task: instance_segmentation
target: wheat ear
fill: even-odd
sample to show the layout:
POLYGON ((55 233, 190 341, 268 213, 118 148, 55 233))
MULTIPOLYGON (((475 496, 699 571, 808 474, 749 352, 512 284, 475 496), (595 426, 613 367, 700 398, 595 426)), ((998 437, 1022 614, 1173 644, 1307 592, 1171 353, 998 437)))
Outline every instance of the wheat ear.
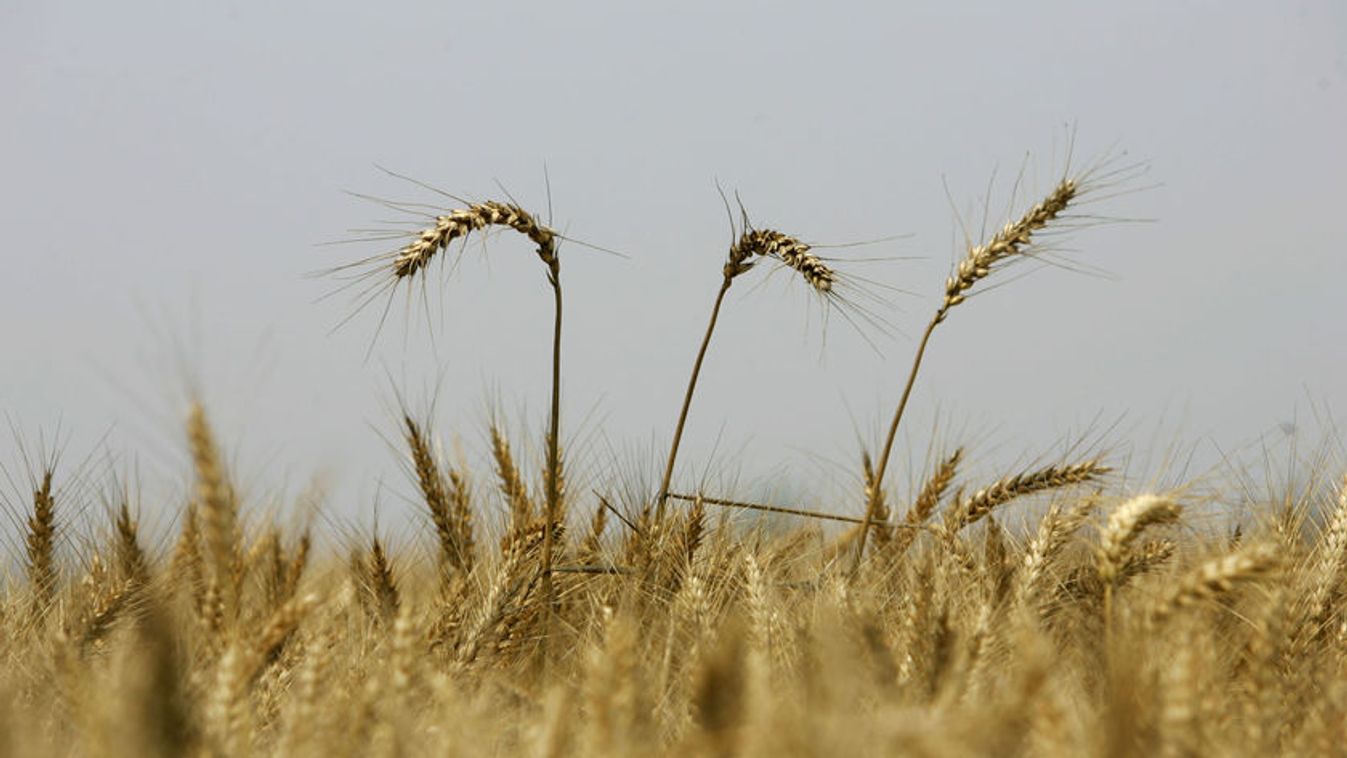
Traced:
POLYGON ((1165 497, 1151 494, 1144 494, 1126 501, 1111 513, 1107 523, 1102 529, 1097 559, 1098 572, 1103 585, 1103 616, 1105 624, 1106 647, 1110 650, 1113 636, 1114 614, 1113 609, 1114 595, 1125 570, 1128 548, 1138 535, 1149 526, 1177 522, 1183 512, 1181 506, 1165 497))
POLYGON ((1210 560, 1193 570, 1168 592, 1152 613, 1152 622, 1162 623, 1178 610, 1205 600, 1210 600, 1229 593, 1239 584, 1264 579, 1278 566, 1278 552, 1273 545, 1261 545, 1210 560))
POLYGON ((743 233, 738 241, 731 249, 726 269, 734 267, 736 274, 748 270, 752 264, 746 262, 755 257, 767 257, 779 260, 785 265, 797 271, 809 286, 821 293, 831 292, 837 280, 837 274, 811 251, 811 246, 796 238, 776 230, 768 229, 759 230, 749 229, 743 233))
POLYGON ((450 512, 454 526, 459 552, 460 569, 465 573, 471 571, 475 561, 475 542, 471 484, 467 475, 450 465, 448 472, 450 512))
POLYGON ((201 404, 195 401, 188 410, 187 433, 196 476, 196 493, 205 545, 208 593, 218 607, 213 611, 227 619, 237 617, 243 568, 235 493, 230 485, 211 429, 201 404))
POLYGON ((29 582, 33 589, 35 602, 44 613, 56 587, 55 554, 55 499, 52 488, 54 472, 50 466, 43 471, 39 484, 33 491, 33 512, 29 519, 26 540, 27 566, 29 582))
POLYGON ((383 623, 390 623, 396 615, 401 602, 401 595, 397 581, 383 544, 376 533, 373 537, 367 554, 359 559, 356 565, 360 570, 361 585, 365 592, 367 605, 376 619, 383 623))
POLYGON ((1054 466, 1006 477, 966 498, 960 499, 950 511, 944 528, 951 533, 955 533, 981 519, 997 507, 1018 498, 1034 493, 1090 481, 1112 470, 1096 460, 1089 460, 1077 464, 1054 466))

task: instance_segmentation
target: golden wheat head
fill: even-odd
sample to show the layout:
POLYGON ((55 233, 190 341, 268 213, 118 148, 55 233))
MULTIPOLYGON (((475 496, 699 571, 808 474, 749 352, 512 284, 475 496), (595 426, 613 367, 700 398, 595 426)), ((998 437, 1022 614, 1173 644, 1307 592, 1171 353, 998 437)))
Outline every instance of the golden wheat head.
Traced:
POLYGON ((811 252, 810 245, 779 231, 768 229, 747 229, 731 247, 725 267, 725 275, 730 279, 751 269, 755 257, 772 258, 797 271, 806 282, 817 291, 825 294, 831 292, 837 280, 837 273, 811 252))
POLYGON ((392 259, 392 270, 395 278, 402 279, 413 276, 425 268, 429 262, 455 240, 491 226, 504 226, 520 232, 537 244, 537 255, 551 268, 556 264, 556 233, 540 223, 529 213, 515 204, 486 201, 436 217, 433 225, 419 233, 416 239, 399 250, 392 259))

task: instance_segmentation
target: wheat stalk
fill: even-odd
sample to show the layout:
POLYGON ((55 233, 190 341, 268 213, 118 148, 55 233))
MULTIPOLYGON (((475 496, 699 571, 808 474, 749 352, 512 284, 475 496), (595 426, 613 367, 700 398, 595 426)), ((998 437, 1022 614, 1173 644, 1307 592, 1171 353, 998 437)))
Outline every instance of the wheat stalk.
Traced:
POLYGON ((1302 606, 1303 624, 1306 628, 1296 630, 1299 635, 1313 630, 1324 622, 1328 609, 1329 598, 1341 582, 1342 569, 1347 563, 1347 474, 1340 483, 1336 505, 1319 539, 1315 553, 1313 568, 1309 575, 1310 585, 1302 606))
MULTIPOLYGON (((553 291, 554 307, 552 350, 552 381, 547 439, 546 496, 546 517, 549 522, 556 522, 561 516, 559 429, 563 300, 557 244, 560 236, 517 204, 494 201, 483 201, 436 216, 432 225, 422 230, 415 239, 391 255, 391 269, 394 283, 412 278, 424 270, 429 262, 455 240, 492 226, 506 227, 521 233, 536 244, 536 253, 547 268, 547 279, 553 291)), ((543 546, 543 590, 550 608, 553 600, 551 573, 553 558, 552 532, 547 529, 543 546)))
POLYGON ((529 213, 515 204, 492 201, 486 201, 461 209, 456 209, 435 218, 433 225, 421 231, 415 240, 397 251, 392 260, 392 272, 399 279, 413 276, 424 269, 432 259, 456 239, 466 237, 469 233, 492 226, 505 226, 521 233, 537 244, 537 254, 550 269, 557 264, 555 232, 540 223, 529 213))
POLYGON ((429 435, 410 415, 403 413, 404 436, 410 451, 414 472, 438 539, 438 558, 441 568, 442 581, 448 582, 450 570, 464 572, 471 566, 470 545, 464 543, 471 541, 470 506, 464 502, 467 486, 461 477, 452 477, 447 487, 445 478, 430 446, 429 435))
POLYGON ((212 612, 228 620, 237 617, 243 569, 236 497, 228 479, 203 407, 198 401, 190 405, 187 423, 187 434, 196 476, 196 494, 205 546, 206 579, 217 607, 212 612))
POLYGON ((1064 510, 1059 503, 1053 503, 1040 521, 1036 534, 1027 547, 1022 561, 1020 574, 1017 578, 1017 598, 1020 606, 1033 609, 1041 592, 1040 586, 1044 572, 1065 545, 1067 540, 1084 522, 1097 503, 1094 497, 1080 499, 1073 507, 1064 510))
POLYGON ((725 296, 736 278, 748 272, 754 266, 756 258, 765 257, 773 258, 798 272, 808 285, 823 296, 830 294, 838 280, 837 273, 811 252, 810 246, 794 237, 773 229, 753 229, 748 226, 745 213, 745 229, 731 246, 722 271, 722 282, 714 301, 710 318, 696 356, 680 410, 656 502, 656 518, 662 520, 666 503, 670 495, 671 479, 694 392, 725 296))
POLYGON ((508 439, 501 431, 497 425, 493 423, 490 428, 492 454, 495 464, 499 487, 510 509, 510 529, 524 529, 533 522, 535 507, 529 496, 527 487, 515 463, 508 439))
MULTIPOLYGON (((963 455, 963 448, 957 448, 954 452, 940 462, 936 469, 923 485, 917 497, 905 515, 903 523, 910 528, 897 533, 890 551, 894 556, 900 556, 906 552, 917 536, 916 528, 926 523, 939 504, 954 479, 963 455)), ((876 490, 877 484, 872 486, 872 492, 876 490)))
MULTIPOLYGON (((898 404, 891 420, 875 474, 875 484, 867 501, 866 514, 867 521, 872 518, 878 505, 876 497, 881 490, 896 435, 932 333, 946 318, 951 309, 964 302, 972 288, 1004 263, 1029 252, 1034 242, 1034 235, 1061 217, 1083 192, 1083 184, 1092 171, 1085 171, 1078 177, 1064 176, 1046 197, 1017 219, 1009 222, 990 239, 978 245, 970 245, 966 254, 946 282, 944 298, 922 334, 898 404)), ((859 567, 866 544, 867 525, 862 528, 852 569, 853 576, 859 567)))

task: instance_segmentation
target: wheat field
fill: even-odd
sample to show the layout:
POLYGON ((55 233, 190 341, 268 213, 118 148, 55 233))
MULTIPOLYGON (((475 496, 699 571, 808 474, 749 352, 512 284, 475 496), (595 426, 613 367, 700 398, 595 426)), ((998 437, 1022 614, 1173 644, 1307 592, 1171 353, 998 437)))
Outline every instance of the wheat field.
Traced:
POLYGON ((970 477, 964 448, 934 449, 914 491, 896 491, 889 474, 894 442, 930 340, 948 318, 977 319, 972 297, 1000 270, 1048 249, 1052 234, 1096 217, 1087 204, 1135 178, 1133 168, 1105 160, 1071 173, 955 263, 906 376, 895 378, 896 406, 883 445, 857 463, 864 490, 826 509, 735 500, 735 493, 679 489, 678 447, 686 423, 710 423, 691 411, 700 372, 731 284, 765 266, 790 270, 807 296, 865 324, 867 294, 845 268, 784 231, 752 227, 743 213, 691 374, 656 490, 627 487, 619 471, 587 492, 568 486, 560 411, 562 308, 560 235, 515 203, 487 201, 434 214, 406 245, 346 267, 364 305, 422 286, 429 262, 458 240, 498 226, 533 241, 554 299, 551 403, 542 460, 519 460, 503 427, 488 429, 494 471, 472 471, 446 457, 432 419, 404 411, 398 421, 408 483, 420 493, 415 538, 393 544, 376 528, 338 541, 243 499, 202 401, 184 409, 180 445, 190 454, 190 498, 156 506, 178 514, 166 546, 140 528, 141 504, 127 487, 93 495, 50 454, 27 459, 25 501, 5 502, 19 538, 0 602, 0 748, 13 755, 593 755, 995 755, 1341 755, 1346 714, 1347 477, 1327 463, 1308 464, 1283 491, 1137 486, 1105 455, 1081 454, 983 480, 970 477))

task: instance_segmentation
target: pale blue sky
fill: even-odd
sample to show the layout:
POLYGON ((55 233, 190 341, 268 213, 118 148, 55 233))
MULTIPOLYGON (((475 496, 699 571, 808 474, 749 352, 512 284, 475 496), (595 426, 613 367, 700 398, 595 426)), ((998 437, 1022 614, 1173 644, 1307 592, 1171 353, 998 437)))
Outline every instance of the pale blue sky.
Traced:
POLYGON ((380 245, 315 247, 391 215, 342 190, 427 202, 437 197, 379 173, 376 163, 475 198, 498 196, 497 178, 528 207, 545 210, 544 164, 550 174, 556 224, 573 236, 629 254, 625 261, 572 245, 563 250, 567 309, 563 422, 575 455, 593 469, 667 441, 730 235, 714 182, 739 191, 758 222, 822 243, 911 234, 909 238, 836 254, 905 259, 855 270, 915 294, 896 298, 899 335, 873 352, 839 321, 823 336, 802 292, 778 278, 735 285, 707 364, 685 443, 681 480, 692 480, 719 442, 724 468, 740 470, 745 490, 768 482, 826 499, 848 486, 858 438, 876 439, 961 241, 951 206, 975 211, 994 170, 999 209, 1028 150, 1032 189, 1041 189, 1065 123, 1077 124, 1077 153, 1089 157, 1115 143, 1150 167, 1145 190, 1099 206, 1099 211, 1154 221, 1090 229, 1069 237, 1074 260, 1107 271, 1108 278, 1042 268, 959 309, 937 335, 915 394, 894 484, 908 481, 907 456, 922 456, 938 418, 941 440, 972 443, 985 472, 1055 452, 1080 431, 1146 457, 1176 439, 1199 445, 1204 462, 1250 445, 1288 420, 1321 426, 1347 403, 1347 232, 1340 217, 1347 197, 1347 10, 1339 3, 590 3, 7 3, 0 4, 0 229, 1 410, 30 437, 62 424, 71 461, 105 448, 136 462, 147 479, 180 485, 185 478, 180 422, 184 390, 197 380, 255 500, 324 474, 337 513, 367 515, 380 478, 390 485, 383 507, 400 511, 408 487, 377 431, 390 431, 390 380, 418 400, 440 383, 436 420, 447 445, 455 436, 484 480, 484 410, 492 397, 540 440, 546 408, 550 303, 541 268, 523 243, 505 236, 473 249, 455 276, 430 282, 432 343, 423 311, 396 310, 367 361, 374 310, 332 335, 346 301, 314 301, 332 285, 303 274, 382 250, 380 245))

